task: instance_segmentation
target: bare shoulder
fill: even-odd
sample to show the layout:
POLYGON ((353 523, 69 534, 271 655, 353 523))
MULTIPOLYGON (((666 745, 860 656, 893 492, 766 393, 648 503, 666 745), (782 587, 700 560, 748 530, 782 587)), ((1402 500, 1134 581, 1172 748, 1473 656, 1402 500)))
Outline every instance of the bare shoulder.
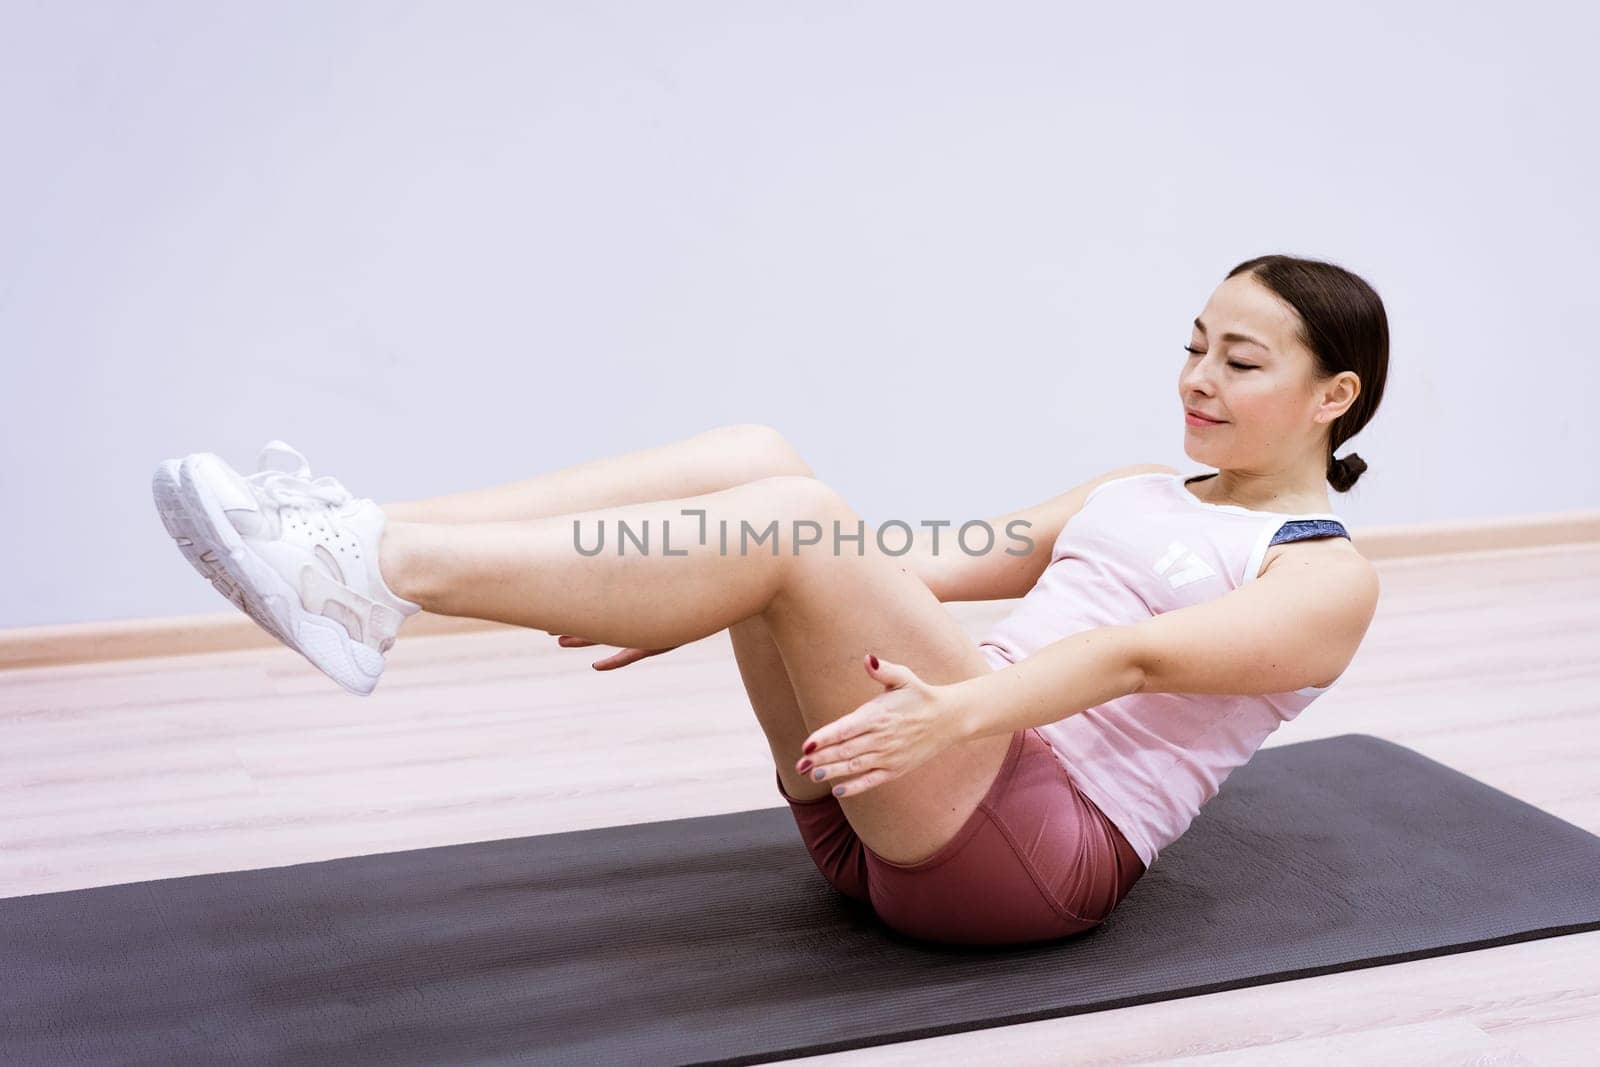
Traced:
MULTIPOLYGON (((1318 597, 1326 606, 1338 605, 1339 618, 1347 621, 1357 643, 1363 638, 1376 615, 1380 594, 1380 585, 1377 568, 1346 538, 1336 536, 1298 541, 1273 546, 1261 574, 1265 575, 1272 567, 1311 567, 1317 579, 1318 597)), ((1322 687, 1334 684, 1336 678, 1318 685, 1322 687)))
POLYGON ((1337 569, 1368 580, 1375 585, 1377 578, 1377 569, 1356 547, 1350 539, 1338 535, 1283 543, 1270 547, 1265 555, 1260 574, 1264 575, 1270 569, 1287 561, 1329 569, 1337 569))

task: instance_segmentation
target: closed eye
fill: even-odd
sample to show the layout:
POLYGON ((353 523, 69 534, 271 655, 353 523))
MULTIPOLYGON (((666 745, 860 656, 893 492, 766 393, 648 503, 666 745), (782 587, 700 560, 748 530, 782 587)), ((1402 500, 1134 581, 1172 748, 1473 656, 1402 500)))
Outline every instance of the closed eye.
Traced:
MULTIPOLYGON (((1229 361, 1227 365, 1240 370, 1258 369, 1257 365, 1249 365, 1240 363, 1236 361, 1229 361)), ((1184 350, 1194 355, 1203 355, 1204 353, 1189 346, 1185 346, 1184 350)))

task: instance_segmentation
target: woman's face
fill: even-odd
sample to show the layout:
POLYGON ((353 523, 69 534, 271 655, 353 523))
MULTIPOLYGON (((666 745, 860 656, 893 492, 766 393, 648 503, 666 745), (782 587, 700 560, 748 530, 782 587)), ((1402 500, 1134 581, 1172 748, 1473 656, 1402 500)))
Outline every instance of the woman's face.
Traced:
POLYGON ((1286 460, 1321 446, 1327 423, 1315 421, 1323 391, 1314 380, 1314 359, 1296 338, 1298 314, 1247 272, 1226 280, 1217 288, 1194 324, 1178 385, 1182 407, 1222 421, 1218 424, 1197 425, 1185 414, 1185 452, 1191 459, 1212 467, 1267 472, 1283 467, 1286 460))

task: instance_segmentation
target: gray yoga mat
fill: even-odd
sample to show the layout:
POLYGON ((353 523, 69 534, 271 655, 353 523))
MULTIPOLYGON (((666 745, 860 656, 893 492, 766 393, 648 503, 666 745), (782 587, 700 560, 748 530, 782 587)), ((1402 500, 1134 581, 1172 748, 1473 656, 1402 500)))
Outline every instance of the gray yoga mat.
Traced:
POLYGON ((165 1063, 751 1063, 1014 1024, 1600 928, 1600 838, 1398 745, 1355 734, 1265 749, 1234 773, 1184 837, 1167 849, 1105 924, 1081 936, 1023 948, 940 947, 886 930, 865 906, 837 895, 814 869, 786 807, 0 899, 0 1062, 14 1064, 165 1063))

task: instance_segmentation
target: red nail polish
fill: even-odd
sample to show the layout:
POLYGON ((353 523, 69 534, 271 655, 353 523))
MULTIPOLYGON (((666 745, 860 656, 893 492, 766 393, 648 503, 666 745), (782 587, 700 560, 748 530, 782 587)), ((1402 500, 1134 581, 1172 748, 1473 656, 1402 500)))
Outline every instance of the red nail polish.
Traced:
POLYGON ((808 771, 812 768, 812 761, 808 760, 803 760, 798 766, 798 773, 804 773, 808 771))
POLYGON ((810 754, 818 747, 814 741, 806 744, 803 749, 803 754, 810 754))
POLYGON ((875 670, 879 668, 879 661, 875 655, 869 655, 869 660, 872 668, 875 670))

